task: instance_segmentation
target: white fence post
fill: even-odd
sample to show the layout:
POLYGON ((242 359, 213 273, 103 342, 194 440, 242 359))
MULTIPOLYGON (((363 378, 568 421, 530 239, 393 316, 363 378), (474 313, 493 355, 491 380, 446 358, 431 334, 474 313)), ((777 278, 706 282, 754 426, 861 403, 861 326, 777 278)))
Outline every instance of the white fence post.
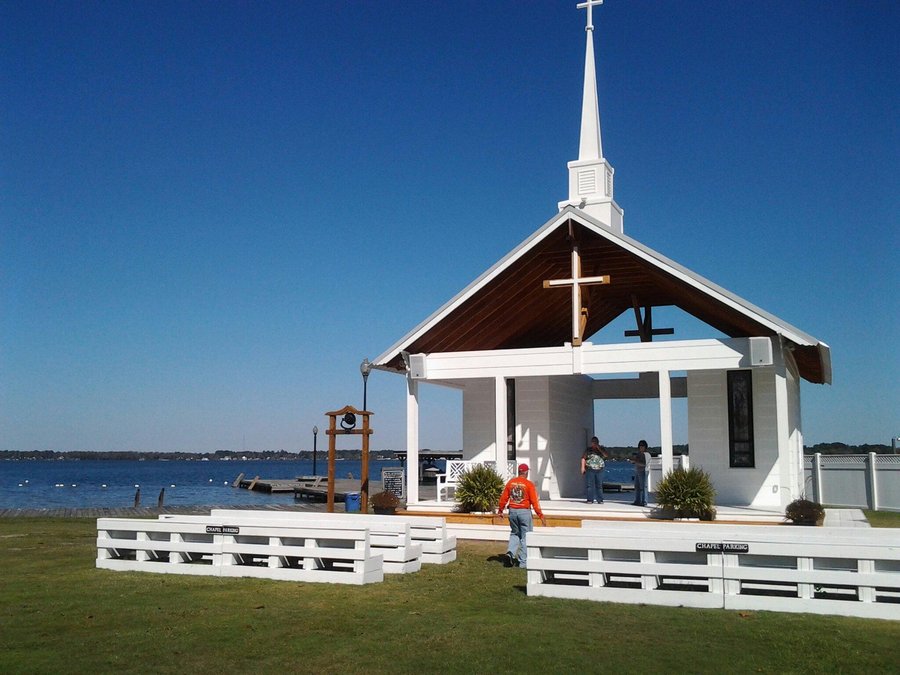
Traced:
POLYGON ((877 512, 879 506, 877 483, 877 468, 876 464, 877 460, 876 453, 870 452, 867 459, 867 478, 869 482, 870 489, 869 496, 869 508, 877 512))
POLYGON ((821 453, 815 453, 813 456, 812 472, 813 490, 813 500, 820 504, 824 504, 824 499, 822 485, 821 453))

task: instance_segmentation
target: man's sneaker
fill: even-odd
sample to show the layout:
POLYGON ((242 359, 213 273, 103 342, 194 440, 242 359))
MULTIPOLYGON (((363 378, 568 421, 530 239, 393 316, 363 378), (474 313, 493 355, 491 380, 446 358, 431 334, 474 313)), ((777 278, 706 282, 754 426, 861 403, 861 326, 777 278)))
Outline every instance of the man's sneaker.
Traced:
POLYGON ((514 564, 512 556, 508 553, 504 555, 503 563, 504 567, 510 568, 514 566, 514 564))

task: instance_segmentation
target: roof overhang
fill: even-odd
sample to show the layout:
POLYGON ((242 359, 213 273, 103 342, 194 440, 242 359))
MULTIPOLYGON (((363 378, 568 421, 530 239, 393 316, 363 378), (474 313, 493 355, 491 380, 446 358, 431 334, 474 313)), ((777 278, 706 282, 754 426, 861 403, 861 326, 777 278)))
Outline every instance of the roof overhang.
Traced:
POLYGON ((406 372, 404 353, 462 352, 553 347, 571 342, 571 302, 559 290, 543 288, 543 280, 571 277, 571 235, 577 240, 584 276, 610 274, 612 283, 587 290, 584 299, 589 311, 584 336, 589 337, 634 306, 647 307, 676 306, 729 337, 778 337, 793 355, 800 376, 813 383, 831 383, 830 349, 826 344, 625 235, 614 232, 576 208, 568 206, 373 361, 376 368, 406 372))

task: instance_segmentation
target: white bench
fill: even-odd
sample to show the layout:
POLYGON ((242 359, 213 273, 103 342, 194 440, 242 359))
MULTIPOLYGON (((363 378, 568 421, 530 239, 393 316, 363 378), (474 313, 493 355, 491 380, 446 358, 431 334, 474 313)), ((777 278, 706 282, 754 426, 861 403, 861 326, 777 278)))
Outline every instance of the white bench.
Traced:
POLYGON ((221 540, 207 530, 204 524, 182 524, 177 527, 154 520, 142 519, 100 518, 97 522, 97 567, 114 570, 143 571, 218 576, 222 553, 221 540))
POLYGON ((462 474, 473 466, 482 464, 494 468, 504 481, 517 475, 517 465, 515 461, 508 461, 505 466, 498 470, 497 463, 493 461, 455 460, 447 460, 445 473, 436 475, 436 500, 441 503, 442 498, 449 499, 451 490, 455 491, 462 474))
POLYGON ((334 524, 309 521, 300 526, 291 523, 275 524, 250 519, 232 524, 227 518, 184 517, 159 520, 107 518, 98 519, 97 556, 96 566, 103 569, 225 576, 244 576, 299 581, 359 584, 383 581, 383 555, 370 550, 369 530, 363 525, 334 527, 334 524))
MULTIPOLYGON (((410 525, 412 541, 422 544, 422 562, 430 564, 445 564, 455 561, 457 556, 456 545, 457 540, 455 536, 448 533, 445 519, 441 517, 401 515, 392 517, 401 518, 410 525)), ((364 518, 373 518, 378 516, 360 515, 364 518)))
MULTIPOLYGON (((384 555, 384 573, 408 573, 420 571, 423 553, 421 543, 412 541, 410 524, 400 519, 388 517, 368 519, 364 522, 352 514, 329 514, 282 511, 212 509, 210 517, 238 523, 248 519, 275 524, 290 523, 301 525, 309 521, 324 522, 336 527, 346 524, 352 527, 366 527, 369 531, 369 540, 372 551, 384 555)), ((177 518, 182 516, 160 516, 160 518, 177 518)))
POLYGON ((900 620, 900 531, 851 528, 809 528, 786 526, 752 526, 584 521, 582 528, 542 528, 528 534, 527 591, 529 595, 662 605, 805 612, 900 620))
MULTIPOLYGON (((299 523, 307 519, 314 520, 322 520, 326 522, 363 524, 372 531, 377 531, 379 524, 384 523, 394 526, 399 522, 408 524, 412 544, 421 546, 421 562, 429 564, 445 564, 456 560, 456 537, 447 533, 445 518, 440 517, 399 515, 387 515, 352 513, 318 513, 287 511, 264 511, 259 517, 296 518, 299 523)), ((223 518, 238 511, 223 509, 213 509, 210 514, 223 518)))

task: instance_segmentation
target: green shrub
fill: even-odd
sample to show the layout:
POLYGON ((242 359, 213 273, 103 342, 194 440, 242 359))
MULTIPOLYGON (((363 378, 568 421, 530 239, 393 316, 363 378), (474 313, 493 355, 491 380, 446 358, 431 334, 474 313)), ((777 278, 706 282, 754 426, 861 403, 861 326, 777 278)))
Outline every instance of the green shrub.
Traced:
POLYGON ((475 464, 460 475, 454 496, 459 504, 459 510, 464 512, 479 511, 493 511, 497 506, 504 487, 504 481, 492 467, 481 464, 475 464))
POLYGON ((786 508, 785 513, 785 517, 797 525, 815 525, 819 524, 824 520, 825 512, 824 507, 819 503, 803 498, 792 501, 786 508))
POLYGON ((680 467, 668 473, 658 485, 656 492, 657 502, 663 509, 672 512, 673 516, 679 518, 698 518, 702 520, 714 520, 716 513, 714 506, 714 500, 716 493, 708 474, 701 469, 692 467, 686 470, 680 467))

